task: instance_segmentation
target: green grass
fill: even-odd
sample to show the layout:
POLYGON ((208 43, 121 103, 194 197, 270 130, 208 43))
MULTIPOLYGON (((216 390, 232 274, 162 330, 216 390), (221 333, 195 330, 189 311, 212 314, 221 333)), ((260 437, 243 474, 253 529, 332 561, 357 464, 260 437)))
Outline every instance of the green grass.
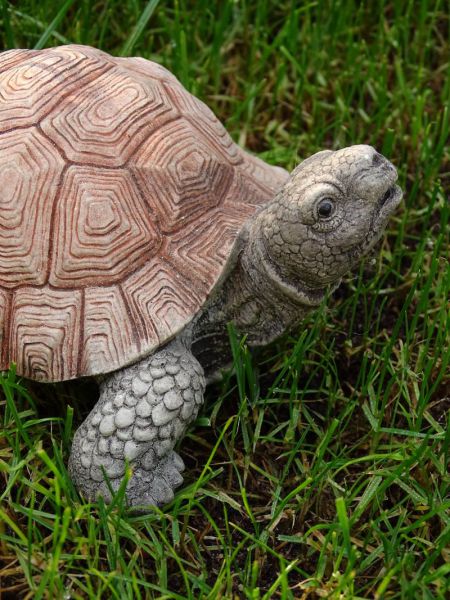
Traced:
POLYGON ((450 437, 447 415, 450 404, 450 311, 449 108, 450 102, 448 2, 434 0, 267 2, 260 0, 209 2, 118 0, 26 0, 14 2, 0 0, 2 47, 41 47, 71 42, 95 45, 114 54, 138 54, 165 64, 191 90, 210 105, 238 142, 271 162, 292 168, 300 159, 324 147, 335 148, 354 143, 372 143, 397 164, 406 200, 391 221, 380 252, 370 259, 298 330, 275 346, 253 355, 232 335, 236 370, 208 392, 206 407, 180 449, 188 468, 185 484, 171 505, 145 516, 127 515, 120 496, 112 506, 82 503, 67 475, 66 467, 72 432, 94 401, 93 389, 87 383, 43 387, 19 380, 11 372, 0 379, 2 390, 0 437, 0 598, 229 599, 291 599, 342 598, 431 599, 448 597, 450 585, 450 501, 448 472, 450 437))

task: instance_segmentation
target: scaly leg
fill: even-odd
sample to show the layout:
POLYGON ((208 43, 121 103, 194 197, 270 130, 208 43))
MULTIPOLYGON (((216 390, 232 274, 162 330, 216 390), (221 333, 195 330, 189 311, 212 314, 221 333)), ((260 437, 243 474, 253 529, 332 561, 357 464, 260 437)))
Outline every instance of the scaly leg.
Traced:
POLYGON ((203 401, 205 381, 202 367, 188 349, 180 341, 176 340, 154 354, 133 365, 111 374, 100 386, 100 398, 94 408, 75 434, 69 464, 70 474, 80 491, 91 500, 101 495, 109 502, 110 494, 103 473, 103 468, 109 479, 112 489, 117 490, 123 478, 127 459, 132 469, 132 475, 127 486, 126 494, 129 505, 161 505, 172 500, 174 489, 182 483, 183 460, 172 450, 176 443, 183 437, 188 424, 194 420, 203 401))

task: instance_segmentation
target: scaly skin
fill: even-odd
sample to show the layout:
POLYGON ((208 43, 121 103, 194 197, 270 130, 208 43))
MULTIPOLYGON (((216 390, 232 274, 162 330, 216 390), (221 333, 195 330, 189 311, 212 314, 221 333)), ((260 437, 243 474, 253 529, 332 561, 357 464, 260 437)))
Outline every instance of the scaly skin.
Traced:
POLYGON ((108 501, 110 494, 103 476, 103 468, 114 491, 123 479, 127 459, 132 468, 132 475, 127 488, 127 497, 129 505, 163 504, 173 498, 173 489, 182 482, 183 463, 173 449, 195 417, 202 402, 206 376, 209 381, 230 362, 225 325, 231 320, 252 346, 269 343, 300 322, 306 313, 321 303, 327 291, 336 288, 342 278, 373 246, 381 236, 390 215, 401 199, 401 191, 394 183, 397 176, 393 166, 370 146, 353 146, 336 152, 322 151, 298 165, 283 188, 269 205, 264 207, 246 224, 230 258, 222 285, 217 289, 202 311, 177 339, 134 365, 116 372, 102 383, 99 401, 75 435, 69 467, 73 478, 82 492, 90 499, 102 494, 108 501), (325 205, 332 211, 327 215, 320 214, 325 205))
POLYGON ((132 466, 133 474, 127 486, 127 498, 130 506, 166 503, 173 498, 173 489, 183 481, 180 472, 184 469, 183 460, 173 451, 174 443, 183 436, 187 426, 195 418, 202 403, 205 384, 202 367, 180 341, 176 340, 157 353, 128 368, 116 372, 100 384, 100 399, 85 421, 75 434, 69 465, 72 478, 86 496, 94 500, 99 494, 110 500, 110 494, 102 472, 108 476, 112 490, 117 490, 125 473, 126 461, 132 466))

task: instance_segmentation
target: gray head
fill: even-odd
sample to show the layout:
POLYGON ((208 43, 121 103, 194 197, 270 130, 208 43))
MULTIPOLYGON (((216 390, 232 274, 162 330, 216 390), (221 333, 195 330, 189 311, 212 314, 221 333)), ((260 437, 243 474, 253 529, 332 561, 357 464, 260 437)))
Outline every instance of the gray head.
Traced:
POLYGON ((397 173, 393 165, 373 148, 366 145, 356 145, 336 151, 322 151, 302 162, 292 173, 288 181, 270 205, 260 213, 255 223, 266 260, 270 262, 271 268, 284 283, 295 288, 323 288, 336 282, 365 255, 381 237, 390 215, 400 202, 402 195, 401 189, 396 185, 397 173))

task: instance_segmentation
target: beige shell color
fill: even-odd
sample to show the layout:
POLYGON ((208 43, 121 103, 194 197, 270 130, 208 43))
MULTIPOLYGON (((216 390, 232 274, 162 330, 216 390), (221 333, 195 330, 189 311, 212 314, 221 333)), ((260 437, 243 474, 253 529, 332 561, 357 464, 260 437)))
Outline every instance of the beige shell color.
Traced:
POLYGON ((240 149, 211 111, 183 88, 176 78, 160 65, 140 58, 117 58, 85 46, 65 46, 41 51, 13 50, 0 54, 0 308, 1 370, 16 362, 18 374, 41 381, 57 381, 114 371, 143 357, 179 332, 202 306, 221 275, 235 239, 242 226, 260 205, 269 201, 288 176, 284 170, 270 166, 240 149))

